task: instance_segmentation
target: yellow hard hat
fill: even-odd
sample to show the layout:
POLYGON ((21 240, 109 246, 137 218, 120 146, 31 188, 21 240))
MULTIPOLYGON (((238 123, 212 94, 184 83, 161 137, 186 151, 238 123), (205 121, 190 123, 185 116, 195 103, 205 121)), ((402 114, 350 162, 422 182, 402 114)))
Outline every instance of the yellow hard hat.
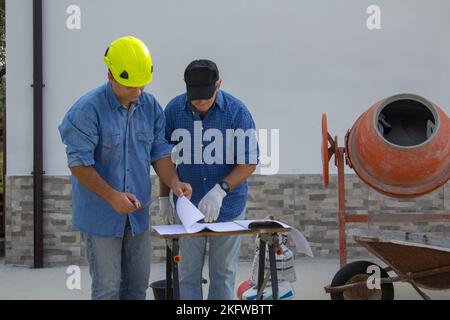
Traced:
POLYGON ((149 83, 153 80, 153 67, 151 55, 146 45, 140 40, 132 36, 127 36, 115 40, 110 44, 105 53, 103 60, 111 72, 117 82, 125 86, 132 87, 142 87, 149 83))

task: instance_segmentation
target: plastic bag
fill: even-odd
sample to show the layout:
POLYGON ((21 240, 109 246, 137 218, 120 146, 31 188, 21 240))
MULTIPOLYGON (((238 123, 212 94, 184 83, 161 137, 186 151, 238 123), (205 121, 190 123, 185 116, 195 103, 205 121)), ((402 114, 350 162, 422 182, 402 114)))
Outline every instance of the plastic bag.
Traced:
MULTIPOLYGON (((280 283, 284 281, 292 282, 296 282, 296 275, 294 263, 294 255, 291 250, 286 246, 288 238, 287 234, 280 234, 278 235, 280 246, 278 247, 282 250, 282 254, 279 255, 275 254, 277 271, 278 282, 280 283)), ((251 280, 253 283, 257 283, 258 279, 260 241, 259 234, 256 238, 256 246, 255 253, 253 261, 252 270, 252 275, 251 280)), ((268 247, 266 247, 265 258, 265 265, 264 276, 270 269, 269 252, 268 247)), ((269 286, 271 285, 270 276, 267 285, 269 286)))

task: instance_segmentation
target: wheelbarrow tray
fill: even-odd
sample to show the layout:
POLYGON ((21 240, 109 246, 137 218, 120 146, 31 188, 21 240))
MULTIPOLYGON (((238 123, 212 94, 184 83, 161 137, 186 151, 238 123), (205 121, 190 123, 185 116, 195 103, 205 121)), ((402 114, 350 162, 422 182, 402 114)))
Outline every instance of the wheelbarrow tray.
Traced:
POLYGON ((354 240, 380 259, 395 271, 399 276, 424 272, 440 268, 447 268, 446 271, 418 278, 414 278, 413 282, 419 287, 434 290, 441 290, 450 289, 450 272, 448 269, 450 266, 450 238, 444 237, 431 236, 424 234, 415 234, 407 232, 397 231, 384 231, 361 229, 351 229, 347 231, 347 235, 352 236, 354 240))

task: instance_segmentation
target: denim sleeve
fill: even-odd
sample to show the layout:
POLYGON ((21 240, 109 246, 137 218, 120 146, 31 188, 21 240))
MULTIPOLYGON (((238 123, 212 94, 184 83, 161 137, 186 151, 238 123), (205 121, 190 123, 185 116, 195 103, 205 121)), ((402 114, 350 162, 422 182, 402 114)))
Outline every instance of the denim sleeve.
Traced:
POLYGON ((80 110, 72 110, 67 113, 59 127, 58 127, 62 141, 66 146, 66 151, 68 162, 68 167, 83 166, 90 166, 95 164, 94 156, 94 152, 99 140, 97 122, 86 113, 80 110))
POLYGON ((237 124, 235 130, 243 129, 245 136, 245 146, 244 150, 235 150, 235 163, 242 164, 259 164, 259 144, 258 146, 256 127, 253 118, 248 110, 244 110, 238 118, 237 124))
POLYGON ((154 133, 154 139, 152 147, 151 154, 152 163, 162 158, 167 157, 171 155, 172 146, 167 142, 165 129, 166 125, 165 115, 159 103, 155 101, 155 110, 154 133))

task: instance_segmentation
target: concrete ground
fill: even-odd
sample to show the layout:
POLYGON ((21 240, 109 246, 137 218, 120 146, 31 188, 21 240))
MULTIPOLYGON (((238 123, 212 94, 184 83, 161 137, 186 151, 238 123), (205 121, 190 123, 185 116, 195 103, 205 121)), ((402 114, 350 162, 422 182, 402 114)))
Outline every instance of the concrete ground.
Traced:
MULTIPOLYGON (((55 268, 35 269, 13 266, 6 266, 3 259, 0 259, 0 300, 32 299, 67 300, 90 299, 90 285, 91 281, 87 266, 81 267, 81 289, 69 290, 66 285, 67 280, 70 275, 66 274, 67 268, 63 267, 55 268)), ((295 293, 294 299, 305 300, 330 300, 329 296, 325 292, 323 287, 329 284, 334 275, 339 269, 339 264, 337 260, 301 259, 297 259, 295 263, 297 279, 294 285, 295 293)), ((395 300, 422 299, 409 284, 395 283, 395 300)), ((251 262, 240 262, 238 266, 237 285, 250 276, 252 266, 251 262)), ((150 283, 165 278, 165 264, 152 264, 150 283)), ((450 300, 450 290, 440 291, 424 290, 432 298, 450 300)), ((152 289, 148 289, 147 299, 153 299, 152 289)), ((206 268, 203 275, 208 280, 208 273, 206 268)), ((207 293, 207 285, 205 285, 205 296, 207 293)))

